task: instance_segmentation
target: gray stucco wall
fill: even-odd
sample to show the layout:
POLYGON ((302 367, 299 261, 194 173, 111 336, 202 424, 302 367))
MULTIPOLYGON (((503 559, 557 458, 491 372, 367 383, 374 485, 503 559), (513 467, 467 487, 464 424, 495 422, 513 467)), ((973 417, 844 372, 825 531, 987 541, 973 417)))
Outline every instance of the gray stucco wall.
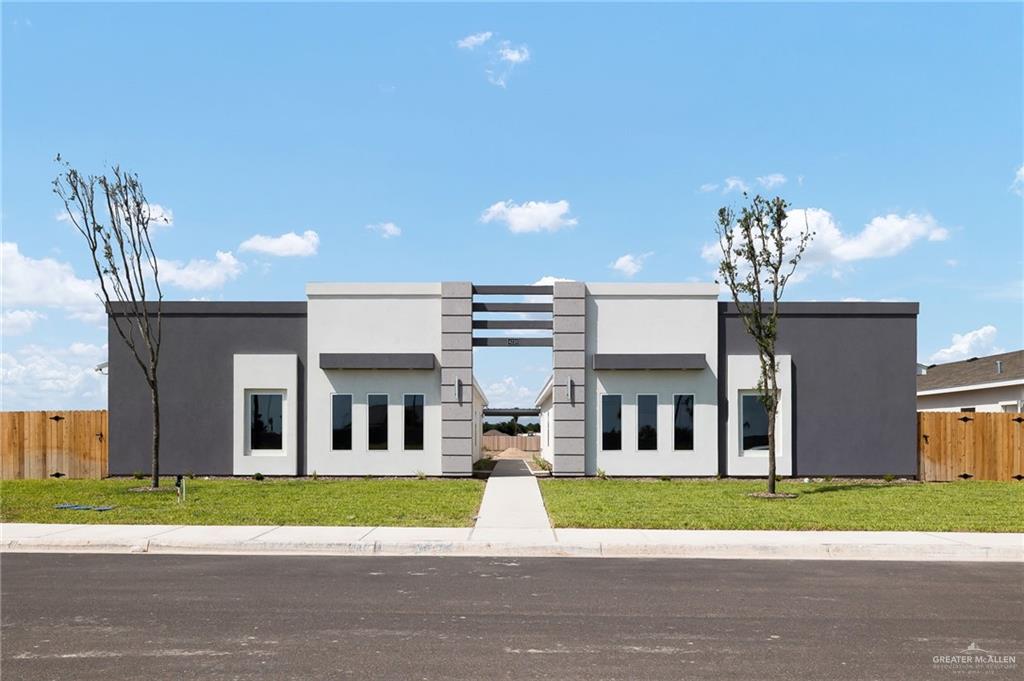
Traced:
MULTIPOLYGON (((307 333, 306 302, 249 303, 207 302, 165 302, 163 306, 163 337, 159 371, 161 418, 161 472, 169 475, 186 473, 226 475, 232 474, 233 358, 234 353, 286 353, 299 355, 298 471, 305 471, 305 391, 307 333)), ((114 476, 150 471, 152 424, 150 394, 140 369, 108 318, 109 352, 109 471, 114 476)))
MULTIPOLYGON (((794 414, 793 443, 795 476, 878 476, 889 474, 908 476, 917 475, 916 428, 916 319, 919 305, 913 303, 783 303, 779 327, 778 353, 792 355, 794 414)), ((725 459, 728 409, 736 407, 726 401, 728 354, 756 354, 756 349, 731 303, 719 303, 719 432, 720 470, 726 470, 725 459)))

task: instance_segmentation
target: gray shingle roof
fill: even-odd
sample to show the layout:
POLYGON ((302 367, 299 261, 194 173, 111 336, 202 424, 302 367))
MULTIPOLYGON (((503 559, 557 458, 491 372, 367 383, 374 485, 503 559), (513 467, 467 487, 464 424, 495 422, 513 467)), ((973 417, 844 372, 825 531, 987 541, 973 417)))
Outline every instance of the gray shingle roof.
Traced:
POLYGON ((929 366, 926 374, 917 376, 917 391, 958 387, 962 386, 1024 379, 1024 350, 1016 351, 944 364, 929 366), (1002 361, 1002 373, 996 373, 996 360, 1002 361))

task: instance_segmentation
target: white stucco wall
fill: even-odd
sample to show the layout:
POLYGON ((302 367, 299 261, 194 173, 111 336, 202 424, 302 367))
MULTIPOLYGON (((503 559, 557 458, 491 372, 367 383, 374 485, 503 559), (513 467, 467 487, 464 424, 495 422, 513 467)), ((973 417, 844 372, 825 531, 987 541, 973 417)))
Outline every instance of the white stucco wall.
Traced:
POLYGON ((706 284, 588 284, 586 306, 586 474, 593 475, 600 468, 610 475, 677 475, 712 476, 718 472, 717 374, 718 352, 718 286, 706 284), (699 353, 705 355, 707 365, 703 370, 643 371, 594 371, 593 354, 621 354, 699 353), (622 451, 604 452, 600 446, 600 398, 602 394, 622 394, 622 451), (640 451, 636 448, 636 394, 658 394, 658 450, 640 451), (694 450, 676 452, 673 447, 673 398, 675 394, 694 394, 694 450))
POLYGON ((553 404, 553 399, 551 391, 547 390, 542 399, 536 403, 536 407, 540 409, 539 420, 541 430, 539 434, 541 441, 540 457, 552 463, 554 452, 554 435, 555 423, 552 410, 553 404))
POLYGON ((306 471, 324 475, 392 475, 441 475, 441 386, 440 373, 441 339, 441 288, 439 284, 311 284, 307 285, 308 315, 306 471), (319 368, 320 353, 433 353, 439 364, 432 370, 323 370, 319 368), (333 393, 353 394, 353 449, 349 451, 331 451, 331 397, 333 393), (388 426, 389 450, 368 450, 366 395, 386 392, 389 397, 388 426), (404 394, 424 394, 424 450, 406 452, 403 447, 404 394))
MULTIPOLYGON (((760 373, 760 361, 758 355, 729 355, 727 362, 728 385, 726 393, 728 401, 727 434, 727 475, 732 476, 766 476, 768 471, 768 451, 743 452, 741 441, 742 428, 741 395, 756 391, 760 373)), ((792 475, 792 361, 790 355, 777 355, 778 367, 779 406, 776 422, 776 475, 792 475)))
POLYGON ((251 475, 257 473, 268 475, 296 475, 298 470, 298 357, 294 354, 235 354, 233 360, 233 475, 251 475), (254 393, 279 393, 283 394, 282 407, 282 447, 281 451, 251 450, 249 446, 249 397, 254 393))
POLYGON ((474 379, 473 384, 474 397, 473 402, 473 418, 472 459, 475 463, 482 456, 483 418, 483 409, 487 406, 488 402, 486 396, 474 379))
POLYGON ((959 411, 963 408, 972 407, 979 412, 1016 412, 1020 410, 1020 405, 1024 400, 1024 385, 1005 385, 997 387, 991 387, 952 391, 934 394, 918 394, 917 401, 917 411, 959 411))

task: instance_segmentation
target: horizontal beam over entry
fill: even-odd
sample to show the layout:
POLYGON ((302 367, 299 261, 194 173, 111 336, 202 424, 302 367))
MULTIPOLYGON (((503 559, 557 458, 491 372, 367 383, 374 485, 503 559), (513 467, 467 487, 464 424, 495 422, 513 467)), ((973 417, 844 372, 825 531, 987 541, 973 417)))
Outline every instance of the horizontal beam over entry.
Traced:
POLYGON ((594 354, 593 359, 593 369, 598 370, 699 370, 707 367, 706 357, 702 352, 692 354, 594 354))
POLYGON ((483 416, 527 417, 536 417, 540 415, 540 409, 522 408, 516 408, 500 409, 501 408, 490 409, 486 408, 482 410, 483 416))
POLYGON ((481 329, 503 329, 510 330, 533 329, 553 329, 553 320, 473 320, 471 327, 481 329))
POLYGON ((553 344, 553 339, 549 337, 533 337, 527 338, 505 337, 474 337, 472 340, 472 346, 497 347, 551 347, 553 344))
POLYGON ((522 302, 478 303, 474 302, 472 306, 472 311, 489 312, 553 312, 553 303, 530 303, 522 302))
POLYGON ((553 295, 553 286, 533 285, 473 285, 473 293, 480 295, 553 295))
POLYGON ((398 370, 432 370, 435 366, 436 359, 433 353, 319 353, 319 365, 321 369, 375 369, 398 370))

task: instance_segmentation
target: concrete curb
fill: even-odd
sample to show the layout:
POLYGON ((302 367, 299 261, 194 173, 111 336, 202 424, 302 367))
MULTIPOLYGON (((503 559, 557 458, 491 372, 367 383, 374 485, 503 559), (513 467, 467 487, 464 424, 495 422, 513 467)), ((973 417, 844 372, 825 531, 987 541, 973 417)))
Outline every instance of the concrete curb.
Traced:
POLYGON ((691 558, 722 559, 937 561, 1006 562, 1024 563, 1024 534, 881 532, 794 532, 634 530, 554 530, 540 540, 535 531, 489 530, 487 538, 473 539, 474 528, 279 527, 82 525, 2 524, 0 528, 0 553, 116 553, 266 555, 419 556, 691 558))

